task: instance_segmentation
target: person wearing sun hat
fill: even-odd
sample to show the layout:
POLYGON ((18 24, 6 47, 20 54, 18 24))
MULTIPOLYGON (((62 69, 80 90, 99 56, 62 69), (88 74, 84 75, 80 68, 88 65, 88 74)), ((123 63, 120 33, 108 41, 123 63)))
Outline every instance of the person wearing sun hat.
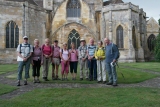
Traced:
POLYGON ((85 77, 87 81, 88 79, 88 67, 87 54, 87 48, 85 39, 81 38, 83 39, 80 39, 81 45, 78 49, 78 55, 80 66, 80 80, 83 80, 84 75, 83 74, 83 70, 85 70, 85 77))
POLYGON ((33 51, 33 47, 28 43, 28 37, 26 36, 24 36, 23 39, 24 40, 23 43, 18 45, 17 49, 17 53, 18 57, 17 56, 18 66, 18 76, 17 80, 18 78, 17 86, 20 86, 20 81, 22 78, 22 73, 24 65, 25 67, 25 76, 24 85, 27 85, 27 80, 29 77, 29 72, 31 60, 31 56, 33 51))

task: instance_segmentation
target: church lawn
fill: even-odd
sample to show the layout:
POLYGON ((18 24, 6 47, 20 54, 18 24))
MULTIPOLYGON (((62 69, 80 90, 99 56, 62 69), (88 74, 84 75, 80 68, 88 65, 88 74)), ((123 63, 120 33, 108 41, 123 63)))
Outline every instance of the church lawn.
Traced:
MULTIPOLYGON (((140 70, 134 70, 127 68, 123 68, 121 67, 117 69, 118 77, 118 83, 122 83, 126 84, 137 83, 150 79, 157 77, 158 75, 153 74, 139 71, 140 70), (124 75, 124 79, 122 75, 122 73, 124 75)), ((50 81, 44 82, 42 79, 42 77, 40 77, 41 82, 46 83, 77 83, 90 84, 97 83, 97 81, 89 81, 85 80, 81 81, 79 79, 79 71, 78 69, 77 79, 76 81, 72 81, 71 79, 71 75, 69 72, 68 77, 69 81, 62 81, 60 80, 56 81, 58 80, 54 81, 56 80, 53 81, 51 77, 52 73, 51 75, 51 67, 50 65, 49 78, 50 81)), ((17 73, 7 76, 7 78, 15 79, 15 81, 17 77, 17 73)), ((28 80, 33 81, 32 76, 32 69, 30 69, 30 74, 31 78, 28 80)), ((61 78, 60 72, 59 70, 59 75, 61 78)), ((23 73, 23 78, 24 76, 24 71, 23 73)), ((42 72, 41 70, 41 74, 42 76, 42 72)), ((108 78, 107 79, 108 81, 108 78)))
POLYGON ((8 85, 0 84, 0 95, 8 93, 13 91, 17 89, 17 87, 10 86, 8 85))
POLYGON ((140 69, 153 71, 160 72, 160 62, 140 62, 138 63, 119 63, 120 66, 124 67, 127 66, 125 67, 139 68, 140 69))
POLYGON ((50 89, 37 89, 32 91, 13 98, 12 99, 4 100, 0 100, 0 106, 3 107, 160 107, 160 89, 152 88, 83 88, 65 89, 67 88, 59 89, 54 89, 48 88, 50 89))
POLYGON ((17 64, 9 64, 1 65, 0 63, 0 74, 6 73, 12 71, 16 71, 18 66, 17 64))

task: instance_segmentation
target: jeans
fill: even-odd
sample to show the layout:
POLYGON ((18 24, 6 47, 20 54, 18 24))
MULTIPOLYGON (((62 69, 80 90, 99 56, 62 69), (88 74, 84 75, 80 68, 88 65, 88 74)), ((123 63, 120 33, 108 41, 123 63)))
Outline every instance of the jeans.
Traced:
POLYGON ((70 72, 72 73, 74 73, 72 72, 77 73, 77 66, 78 62, 77 61, 75 62, 70 62, 70 72))
POLYGON ((90 73, 89 71, 89 77, 92 81, 92 79, 97 80, 97 61, 95 60, 90 60, 92 61, 88 60, 88 65, 90 73))
POLYGON ((28 79, 29 77, 30 61, 31 63, 30 57, 28 60, 24 62, 25 61, 19 61, 18 64, 18 78, 16 79, 21 80, 22 78, 23 67, 25 66, 25 79, 28 79))
POLYGON ((48 77, 49 67, 51 60, 51 58, 45 58, 44 56, 43 61, 43 68, 42 77, 44 78, 48 77))
POLYGON ((106 68, 108 72, 109 79, 109 83, 117 83, 117 79, 116 66, 113 67, 109 64, 111 63, 106 63, 106 68))

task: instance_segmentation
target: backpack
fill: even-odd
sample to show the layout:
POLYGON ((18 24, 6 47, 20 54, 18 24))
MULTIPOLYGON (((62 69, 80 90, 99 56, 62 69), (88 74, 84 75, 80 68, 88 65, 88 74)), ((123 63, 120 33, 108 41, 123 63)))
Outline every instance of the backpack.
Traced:
MULTIPOLYGON (((34 53, 34 48, 36 47, 33 47, 33 51, 34 53)), ((38 49, 41 51, 41 48, 38 49)))
MULTIPOLYGON (((105 52, 105 47, 103 47, 103 51, 105 52)), ((97 51, 100 49, 97 47, 96 50, 97 51)))
MULTIPOLYGON (((25 47, 21 45, 23 44, 20 44, 20 50, 19 51, 21 55, 22 51, 21 53, 21 47, 25 47)), ((29 47, 29 54, 30 52, 30 45, 29 43, 27 47, 29 47)))
POLYGON ((120 53, 117 45, 112 43, 112 47, 111 54, 113 53, 113 45, 115 45, 118 51, 118 57, 116 59, 118 60, 120 56, 120 53))
MULTIPOLYGON (((42 47, 42 51, 43 51, 45 44, 43 44, 42 47)), ((50 46, 51 51, 52 49, 51 44, 50 46)))

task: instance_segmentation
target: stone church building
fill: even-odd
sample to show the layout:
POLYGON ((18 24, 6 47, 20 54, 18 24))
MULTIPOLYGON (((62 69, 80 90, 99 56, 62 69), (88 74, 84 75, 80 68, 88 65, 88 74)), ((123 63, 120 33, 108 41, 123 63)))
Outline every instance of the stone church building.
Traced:
POLYGON ((0 63, 11 63, 16 62, 16 51, 17 45, 23 42, 22 37, 25 35, 29 37, 29 41, 32 45, 35 38, 40 39, 40 44, 44 43, 44 39, 49 37, 51 41, 56 39, 59 41, 60 45, 65 42, 69 43, 74 42, 77 48, 80 44, 80 39, 83 38, 88 42, 90 38, 94 38, 96 43, 99 40, 104 40, 105 37, 109 37, 113 43, 117 44, 119 48, 120 52, 120 62, 126 62, 147 61, 152 59, 153 57, 152 51, 154 47, 151 41, 155 39, 159 32, 159 26, 157 22, 152 18, 149 20, 147 20, 147 16, 143 9, 138 6, 131 3, 125 3, 121 0, 109 0, 105 2, 102 0, 0 0, 0 55, 0 63))

